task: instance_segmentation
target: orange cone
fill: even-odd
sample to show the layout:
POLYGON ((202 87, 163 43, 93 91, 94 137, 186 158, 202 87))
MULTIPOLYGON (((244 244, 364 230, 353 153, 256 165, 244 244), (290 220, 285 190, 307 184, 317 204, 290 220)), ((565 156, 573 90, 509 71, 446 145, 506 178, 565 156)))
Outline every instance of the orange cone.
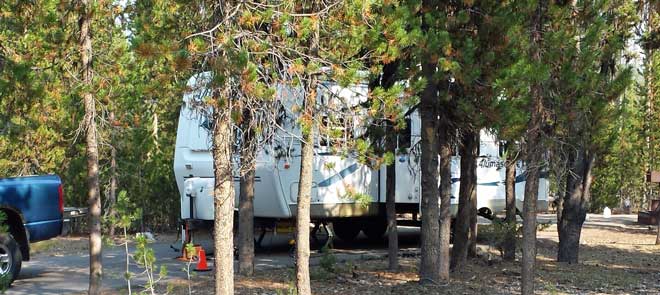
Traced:
POLYGON ((196 268, 193 270, 200 272, 210 271, 211 269, 208 267, 205 252, 203 248, 199 247, 198 254, 198 262, 196 268))

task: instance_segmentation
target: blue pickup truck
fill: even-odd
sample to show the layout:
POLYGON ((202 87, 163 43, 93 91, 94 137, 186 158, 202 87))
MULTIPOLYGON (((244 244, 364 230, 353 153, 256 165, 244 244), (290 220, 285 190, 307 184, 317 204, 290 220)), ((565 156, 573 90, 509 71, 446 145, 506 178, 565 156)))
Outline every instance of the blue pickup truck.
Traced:
POLYGON ((32 176, 0 179, 0 211, 4 213, 5 219, 3 223, 7 227, 0 235, 0 276, 9 274, 12 282, 19 274, 22 262, 30 259, 29 243, 50 239, 60 235, 63 229, 63 191, 61 179, 55 175, 47 175, 45 176, 32 176))

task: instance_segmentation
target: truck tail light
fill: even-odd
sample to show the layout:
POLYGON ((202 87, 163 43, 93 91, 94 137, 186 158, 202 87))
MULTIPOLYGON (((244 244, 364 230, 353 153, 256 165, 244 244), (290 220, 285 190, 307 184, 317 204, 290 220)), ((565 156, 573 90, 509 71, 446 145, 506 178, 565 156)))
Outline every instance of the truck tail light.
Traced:
POLYGON ((63 191, 63 186, 61 183, 58 187, 58 195, 59 199, 58 202, 60 213, 62 213, 63 215, 64 209, 63 191))

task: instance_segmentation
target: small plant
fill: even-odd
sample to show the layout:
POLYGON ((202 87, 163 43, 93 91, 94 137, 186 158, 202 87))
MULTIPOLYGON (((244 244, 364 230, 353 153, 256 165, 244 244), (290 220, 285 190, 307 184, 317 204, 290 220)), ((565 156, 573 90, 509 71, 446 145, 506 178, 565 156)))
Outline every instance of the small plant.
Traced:
MULTIPOLYGON (((195 275, 191 272, 191 266, 193 263, 193 255, 186 255, 188 256, 188 260, 186 264, 186 266, 183 270, 187 273, 187 278, 188 294, 192 294, 192 284, 191 277, 195 275)), ((193 243, 189 243, 185 245, 185 253, 195 253, 196 249, 193 243)))
POLYGON ((346 195, 342 198, 353 201, 359 205, 363 208, 367 208, 371 202, 372 201, 372 197, 368 194, 363 193, 355 191, 355 189, 354 188, 349 186, 345 186, 346 191, 346 195))
POLYGON ((294 281, 295 275, 295 270, 293 269, 288 269, 288 277, 289 277, 287 289, 283 290, 277 290, 276 293, 278 295, 297 295, 297 290, 295 286, 295 279, 294 281))
POLYGON ((148 246, 148 238, 144 235, 137 235, 135 239, 136 247, 135 253, 131 254, 128 245, 131 240, 128 234, 128 231, 135 221, 139 220, 142 215, 142 210, 135 205, 128 197, 126 191, 121 191, 118 196, 116 205, 117 215, 109 218, 109 221, 114 223, 123 230, 123 241, 120 245, 124 246, 126 258, 126 270, 124 276, 127 283, 128 290, 128 294, 132 294, 131 279, 135 276, 130 270, 131 260, 135 261, 137 265, 143 267, 144 271, 139 275, 147 275, 147 281, 145 290, 140 293, 147 294, 155 294, 155 285, 167 276, 167 269, 164 265, 159 268, 155 265, 156 259, 154 250, 148 246), (158 275, 157 279, 154 271, 158 268, 158 275))
POLYGON ((119 245, 124 246, 126 261, 126 270, 124 274, 124 277, 127 282, 128 293, 132 295, 131 282, 132 274, 130 271, 130 262, 131 256, 128 248, 128 244, 130 240, 127 233, 133 222, 141 217, 141 210, 135 208, 134 204, 128 199, 126 191, 122 191, 119 193, 116 205, 117 215, 109 217, 109 221, 115 224, 123 230, 123 243, 119 245))
POLYGON ((322 248, 321 249, 322 256, 319 263, 322 269, 328 272, 335 272, 336 260, 335 256, 331 253, 331 250, 327 245, 322 248))
POLYGON ((503 251, 503 247, 506 241, 511 238, 515 239, 517 244, 520 239, 522 234, 522 228, 516 223, 510 224, 504 220, 497 218, 492 220, 491 232, 483 236, 487 237, 488 244, 490 249, 495 248, 499 250, 501 258, 504 255, 503 251))
POLYGON ((155 269, 157 269, 156 264, 155 266, 156 259, 154 251, 152 248, 148 247, 148 242, 147 238, 143 235, 139 235, 136 239, 136 250, 134 254, 134 258, 138 265, 144 267, 144 273, 147 277, 147 282, 145 286, 146 291, 141 292, 146 294, 147 292, 153 295, 155 294, 155 285, 167 276, 167 270, 166 266, 162 265, 160 266, 158 274, 158 278, 155 277, 155 269))

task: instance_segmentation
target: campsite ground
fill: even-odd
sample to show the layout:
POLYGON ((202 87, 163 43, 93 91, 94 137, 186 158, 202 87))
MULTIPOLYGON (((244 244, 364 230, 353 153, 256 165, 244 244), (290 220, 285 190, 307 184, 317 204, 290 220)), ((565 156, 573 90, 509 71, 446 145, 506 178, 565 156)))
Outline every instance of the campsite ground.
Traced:
MULTIPOLYGON (((519 292, 520 269, 518 263, 502 262, 498 257, 498 250, 488 245, 494 238, 485 221, 480 227, 480 257, 471 260, 469 266, 453 274, 451 281, 429 286, 419 286, 417 274, 419 231, 414 228, 401 228, 401 272, 395 273, 386 271, 386 242, 372 243, 362 239, 350 244, 337 241, 331 255, 315 251, 312 255, 312 290, 318 294, 507 294, 519 292)), ((655 231, 646 226, 635 225, 633 216, 618 216, 608 219, 592 214, 583 231, 579 265, 567 265, 554 262, 557 246, 556 225, 544 226, 538 231, 538 264, 537 289, 540 294, 660 294, 660 246, 654 246, 655 231)), ((36 245, 34 260, 26 263, 19 279, 7 294, 82 294, 87 286, 87 239, 70 237, 36 245)), ((237 294, 289 294, 288 289, 292 286, 293 262, 288 254, 287 237, 281 236, 268 241, 269 249, 257 253, 257 273, 253 278, 236 277, 237 294)), ((188 294, 188 282, 184 263, 171 259, 177 255, 169 246, 177 237, 162 234, 152 246, 158 259, 156 264, 168 266, 168 275, 158 284, 160 292, 172 287, 171 294, 188 294)), ((121 247, 106 247, 104 254, 104 284, 107 294, 127 294, 126 284, 122 277, 125 267, 124 253, 121 247)), ((194 294, 212 294, 212 272, 195 273, 190 283, 194 294)), ((139 266, 131 265, 131 271, 135 273, 132 290, 140 290, 145 281, 139 266)), ((539 215, 540 222, 553 222, 552 215, 539 215)))
MULTIPOLYGON (((653 245, 655 240, 654 230, 617 227, 598 226, 588 226, 583 230, 582 243, 580 255, 581 263, 574 265, 560 264, 554 261, 557 250, 556 226, 552 225, 538 232, 538 258, 537 293, 542 294, 660 294, 660 246, 653 245)), ((520 292, 520 263, 506 262, 494 258, 499 252, 482 244, 482 256, 471 260, 467 268, 452 274, 451 281, 427 286, 419 286, 417 272, 418 257, 404 256, 401 261, 402 268, 399 273, 388 272, 386 259, 381 258, 358 262, 352 261, 335 263, 335 272, 329 272, 319 265, 312 269, 312 289, 318 294, 512 294, 520 292)), ((254 278, 239 277, 235 280, 239 294, 291 294, 287 291, 292 285, 292 270, 258 272, 254 278)), ((212 290, 212 280, 204 280, 195 284, 193 288, 199 295, 212 290)), ((187 294, 186 282, 179 282, 174 294, 187 294)))

